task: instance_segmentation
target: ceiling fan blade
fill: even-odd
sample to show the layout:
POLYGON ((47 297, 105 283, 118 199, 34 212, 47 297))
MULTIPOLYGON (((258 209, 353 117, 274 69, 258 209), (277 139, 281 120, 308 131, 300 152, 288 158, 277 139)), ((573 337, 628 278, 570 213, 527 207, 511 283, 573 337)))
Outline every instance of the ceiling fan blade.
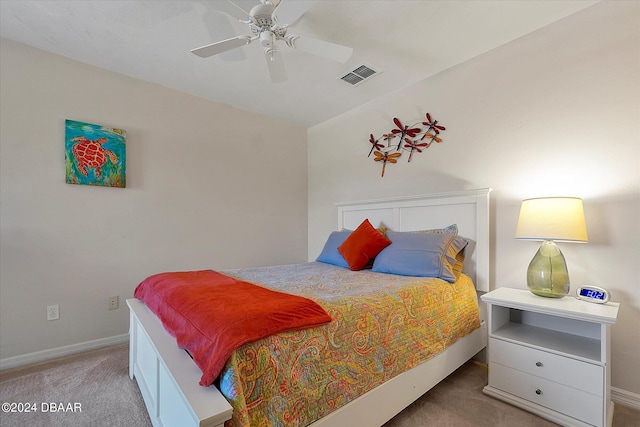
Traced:
POLYGON ((281 0, 274 13, 277 17, 280 23, 286 25, 292 25, 315 4, 317 0, 293 0, 289 1, 281 0))
POLYGON ((243 46, 250 43, 253 40, 247 36, 239 36, 232 38, 191 50, 192 53, 203 58, 207 58, 227 51, 235 48, 243 46))
POLYGON ((270 74, 271 82, 274 83, 282 82, 287 80, 287 76, 285 67, 280 52, 277 50, 269 49, 265 49, 265 56, 269 73, 270 74))
MULTIPOLYGON (((202 18, 205 26, 210 36, 210 40, 221 40, 238 35, 232 25, 229 17, 225 14, 210 8, 212 9, 207 9, 202 18)), ((239 61, 246 58, 242 49, 231 49, 220 54, 220 59, 228 61, 239 61)))
POLYGON ((345 63, 350 57, 353 51, 353 48, 321 40, 311 38, 295 36, 288 36, 286 41, 289 46, 298 49, 307 53, 342 63, 345 63))

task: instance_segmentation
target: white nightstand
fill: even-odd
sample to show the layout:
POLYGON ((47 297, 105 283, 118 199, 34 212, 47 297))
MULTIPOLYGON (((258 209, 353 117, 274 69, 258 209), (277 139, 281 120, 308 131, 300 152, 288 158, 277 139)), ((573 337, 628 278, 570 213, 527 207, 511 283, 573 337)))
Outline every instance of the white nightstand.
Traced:
POLYGON ((565 426, 610 426, 613 414, 613 404, 610 398, 610 326, 616 322, 619 303, 595 304, 579 300, 570 295, 560 299, 539 297, 526 290, 503 287, 482 295, 481 299, 487 304, 489 336, 489 381, 483 392, 534 413, 542 417, 565 426))

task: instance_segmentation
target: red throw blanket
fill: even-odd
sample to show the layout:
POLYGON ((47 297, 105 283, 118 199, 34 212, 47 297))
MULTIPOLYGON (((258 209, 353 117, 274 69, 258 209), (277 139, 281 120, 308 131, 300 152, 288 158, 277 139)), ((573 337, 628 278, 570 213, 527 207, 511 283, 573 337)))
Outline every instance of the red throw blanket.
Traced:
POLYGON ((245 344, 279 332, 315 327, 330 322, 332 318, 314 301, 301 297, 271 290, 209 270, 199 271, 162 273, 148 277, 136 288, 134 296, 143 301, 159 318, 169 333, 176 338, 178 345, 188 351, 203 373, 199 385, 209 386, 217 377, 234 350, 245 344))

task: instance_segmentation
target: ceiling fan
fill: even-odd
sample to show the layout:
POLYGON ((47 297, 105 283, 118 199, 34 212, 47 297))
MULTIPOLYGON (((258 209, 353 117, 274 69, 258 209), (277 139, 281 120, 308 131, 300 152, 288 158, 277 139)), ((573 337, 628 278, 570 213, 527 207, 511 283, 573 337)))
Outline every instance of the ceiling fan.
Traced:
POLYGON ((220 10, 230 14, 249 26, 252 36, 242 35, 190 50, 195 55, 206 58, 246 45, 258 39, 264 51, 270 76, 272 83, 281 82, 287 79, 286 72, 279 48, 275 45, 277 41, 284 41, 288 46, 310 54, 343 63, 347 61, 353 52, 352 48, 321 40, 309 38, 287 33, 288 27, 299 19, 316 1, 310 1, 260 0, 260 4, 254 5, 248 13, 235 2, 229 0, 221 4, 220 10), (280 25, 280 19, 288 23, 284 25, 280 25))

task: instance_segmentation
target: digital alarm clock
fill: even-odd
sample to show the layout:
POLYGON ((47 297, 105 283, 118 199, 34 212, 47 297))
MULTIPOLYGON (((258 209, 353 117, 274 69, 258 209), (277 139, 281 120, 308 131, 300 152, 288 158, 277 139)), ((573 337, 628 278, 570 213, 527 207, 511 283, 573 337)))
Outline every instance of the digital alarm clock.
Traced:
POLYGON ((610 293, 605 289, 595 286, 586 285, 579 287, 576 291, 576 298, 589 302, 602 304, 608 302, 610 299, 610 293))

